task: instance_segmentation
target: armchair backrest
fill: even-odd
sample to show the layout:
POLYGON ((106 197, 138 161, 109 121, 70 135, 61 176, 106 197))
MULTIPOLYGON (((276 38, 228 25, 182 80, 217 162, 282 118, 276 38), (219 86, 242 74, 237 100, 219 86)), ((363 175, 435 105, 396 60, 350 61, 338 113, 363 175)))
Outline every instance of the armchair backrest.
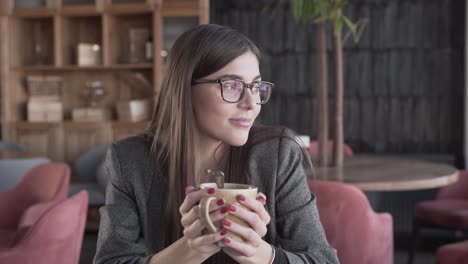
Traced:
MULTIPOLYGON (((35 222, 31 222, 27 224, 22 223, 22 228, 24 231, 21 237, 17 238, 13 246, 4 251, 0 250, 0 263, 34 263, 38 264, 53 263, 58 263, 77 264, 79 259, 82 243, 88 203, 88 195, 86 191, 82 191, 68 199, 56 202, 45 211, 35 222)), ((23 219, 32 219, 26 215, 30 213, 34 214, 35 207, 42 205, 40 204, 28 208, 23 219)))
POLYGON ((67 197, 70 180, 70 169, 68 165, 64 163, 47 163, 35 167, 30 170, 26 174, 15 187, 4 192, 0 192, 0 214, 3 214, 0 218, 0 228, 13 229, 17 227, 21 214, 29 207, 34 204, 52 201, 61 200, 67 197))
POLYGON ((371 264, 376 263, 385 264, 389 264, 393 263, 393 235, 392 216, 386 213, 378 214, 373 211, 366 197, 362 191, 351 185, 339 182, 319 181, 308 181, 309 189, 315 194, 320 218, 329 242, 337 251, 339 260, 341 264, 371 264))
POLYGON ((4 141, 0 141, 0 151, 25 151, 26 149, 25 147, 16 143, 4 141))
POLYGON ((468 171, 460 171, 458 181, 450 185, 446 186, 442 188, 437 192, 436 199, 455 199, 468 200, 468 171))
POLYGON ((96 182, 97 180, 97 170, 100 165, 104 160, 109 146, 108 144, 102 144, 93 148, 79 157, 75 162, 74 166, 74 170, 79 177, 81 181, 96 182))
POLYGON ((36 166, 50 162, 49 158, 23 158, 19 159, 8 159, 0 160, 0 191, 5 191, 17 185, 28 171, 36 166))

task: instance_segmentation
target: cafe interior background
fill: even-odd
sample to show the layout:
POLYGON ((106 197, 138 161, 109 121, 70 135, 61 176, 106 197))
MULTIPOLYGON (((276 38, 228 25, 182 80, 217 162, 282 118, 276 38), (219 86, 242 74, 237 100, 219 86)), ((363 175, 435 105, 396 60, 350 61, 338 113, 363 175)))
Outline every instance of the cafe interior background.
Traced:
MULTIPOLYGON (((0 3, 0 75, 1 93, 0 198, 6 200, 29 169, 51 162, 64 162, 72 170, 68 198, 82 190, 88 190, 89 199, 78 263, 91 263, 95 249, 99 217, 97 209, 104 201, 105 178, 102 171, 102 160, 108 145, 112 142, 143 131, 149 120, 159 92, 159 87, 170 47, 180 33, 198 23, 214 23, 232 27, 250 37, 263 51, 262 78, 276 84, 270 103, 261 109, 260 121, 264 124, 288 126, 311 143, 317 142, 320 104, 318 86, 319 72, 317 39, 318 25, 312 21, 297 21, 289 4, 277 5, 268 0, 134 0, 7 0, 0 3)), ((350 0, 342 12, 353 22, 362 21, 362 33, 356 43, 349 37, 343 43, 343 121, 344 143, 353 151, 344 158, 344 171, 348 160, 362 156, 393 157, 461 170, 458 179, 450 183, 461 186, 461 178, 468 157, 466 105, 466 2, 461 0, 350 0)), ((381 190, 363 190, 373 210, 378 213, 389 212, 392 218, 392 250, 390 258, 396 263, 406 263, 412 244, 413 223, 417 206, 423 201, 435 201, 442 184, 432 188, 381 190)), ((468 206, 466 202, 462 208, 457 208, 462 223, 455 227, 425 230, 417 244, 413 263, 436 263, 445 257, 441 247, 455 244, 467 248, 468 206)), ((334 42, 332 25, 325 25, 328 80, 329 139, 333 141, 335 108, 335 94, 334 42)), ((0 247, 0 262, 9 249, 0 247)), ((360 263, 352 260, 341 259, 341 263, 360 263)), ((0 207, 2 217, 10 209, 0 207)), ((468 262, 466 250, 462 258, 468 262)), ((346 245, 352 249, 353 240, 346 245)), ((449 251, 451 256, 460 253, 449 251)), ((463 190, 468 193, 466 182, 463 190)))

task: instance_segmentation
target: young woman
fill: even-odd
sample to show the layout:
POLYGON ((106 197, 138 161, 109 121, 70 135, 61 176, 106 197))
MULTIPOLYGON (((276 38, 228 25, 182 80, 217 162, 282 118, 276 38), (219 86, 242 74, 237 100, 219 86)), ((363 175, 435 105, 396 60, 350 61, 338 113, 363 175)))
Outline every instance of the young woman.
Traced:
POLYGON ((314 197, 308 190, 304 165, 307 158, 293 139, 293 134, 285 129, 253 126, 263 104, 267 103, 274 84, 262 80, 259 68, 261 57, 259 49, 246 37, 232 29, 217 25, 201 25, 186 32, 178 38, 171 51, 169 65, 162 83, 160 99, 147 134, 130 138, 114 143, 107 156, 106 167, 110 179, 105 205, 101 210, 101 221, 95 263, 302 263, 338 263, 336 252, 327 242, 318 215, 314 197), (201 182, 213 182, 206 170, 222 170, 226 176, 226 182, 248 183, 257 186, 260 193, 255 200, 240 195, 238 199, 247 209, 227 204, 221 198, 210 205, 211 219, 218 222, 228 214, 233 214, 247 222, 250 227, 244 227, 229 221, 222 221, 224 227, 218 233, 208 234, 199 219, 198 204, 202 196, 215 195, 216 189, 203 190, 196 188, 201 182), (227 229, 243 237, 244 243, 231 239, 226 235, 227 229), (216 243, 223 240, 227 247, 221 247, 216 243))

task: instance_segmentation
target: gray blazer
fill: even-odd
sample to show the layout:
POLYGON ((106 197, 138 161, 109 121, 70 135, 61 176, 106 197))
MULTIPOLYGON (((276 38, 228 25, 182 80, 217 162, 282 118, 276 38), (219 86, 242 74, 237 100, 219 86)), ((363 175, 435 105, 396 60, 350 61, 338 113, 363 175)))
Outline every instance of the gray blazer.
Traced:
MULTIPOLYGON (((106 204, 101 209, 101 220, 94 264, 122 263, 146 263, 152 255, 165 248, 164 216, 165 204, 168 190, 166 180, 149 157, 150 140, 142 136, 130 138, 114 143, 107 154, 106 169, 110 180, 106 195, 106 204)), ((283 260, 287 259, 289 263, 338 263, 336 252, 328 243, 318 216, 315 198, 309 191, 302 162, 303 157, 299 145, 290 139, 282 137, 269 140, 252 147, 247 169, 253 182, 267 197, 267 209, 271 217, 271 222, 268 226, 268 232, 264 239, 275 247, 277 255, 281 255, 283 260)))

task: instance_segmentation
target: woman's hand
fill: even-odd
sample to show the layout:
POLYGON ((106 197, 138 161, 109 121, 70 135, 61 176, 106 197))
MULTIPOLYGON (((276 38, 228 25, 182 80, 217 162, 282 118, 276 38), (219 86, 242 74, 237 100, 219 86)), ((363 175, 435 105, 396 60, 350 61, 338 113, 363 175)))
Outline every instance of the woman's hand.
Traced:
POLYGON ((241 236, 246 241, 242 242, 227 237, 223 239, 224 242, 227 247, 222 250, 239 263, 270 263, 272 256, 272 247, 261 238, 267 234, 267 226, 271 219, 264 206, 266 202, 265 194, 259 193, 256 200, 242 195, 237 196, 238 201, 248 209, 232 205, 229 206, 229 212, 243 220, 250 226, 248 227, 242 226, 231 221, 225 220, 223 222, 223 227, 241 236))
MULTIPOLYGON (((181 223, 184 229, 183 233, 191 250, 197 252, 205 258, 209 258, 209 257, 222 249, 215 243, 223 239, 227 232, 226 230, 210 234, 206 234, 205 229, 199 217, 199 207, 198 205, 202 197, 208 195, 213 195, 216 190, 215 188, 197 190, 192 186, 186 188, 186 197, 179 210, 182 216, 181 223)), ((221 220, 227 214, 227 210, 219 210, 224 204, 224 199, 219 199, 211 202, 209 208, 211 220, 214 222, 221 220)))

